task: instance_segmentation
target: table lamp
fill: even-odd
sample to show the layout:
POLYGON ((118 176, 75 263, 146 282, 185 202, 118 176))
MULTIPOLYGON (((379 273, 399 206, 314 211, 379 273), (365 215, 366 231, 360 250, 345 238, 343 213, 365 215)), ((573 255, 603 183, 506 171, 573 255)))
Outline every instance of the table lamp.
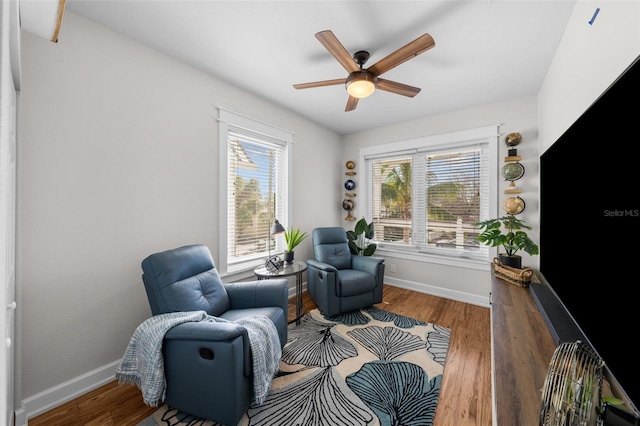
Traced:
POLYGON ((279 223, 278 219, 275 219, 269 234, 268 239, 268 257, 265 263, 265 267, 270 271, 274 271, 279 269, 282 265, 282 260, 277 256, 271 256, 271 235, 275 235, 280 234, 285 232, 285 228, 279 223))

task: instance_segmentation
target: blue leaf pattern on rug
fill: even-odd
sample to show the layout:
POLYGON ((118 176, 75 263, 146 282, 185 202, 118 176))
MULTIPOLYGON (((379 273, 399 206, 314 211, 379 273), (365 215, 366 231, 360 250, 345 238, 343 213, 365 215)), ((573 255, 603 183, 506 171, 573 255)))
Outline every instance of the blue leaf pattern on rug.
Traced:
POLYGON ((451 330, 442 326, 434 325, 433 327, 435 331, 428 332, 426 336, 427 344, 427 351, 435 361, 443 365, 444 365, 446 359, 449 343, 451 332, 451 330))
POLYGON ((327 320, 332 321, 350 326, 360 325, 364 325, 370 322, 371 320, 368 316, 364 315, 363 311, 357 310, 356 311, 348 312, 329 317, 323 315, 327 320))
POLYGON ((375 307, 371 307, 364 310, 368 313, 376 320, 383 322, 393 322, 397 327, 404 328, 411 328, 417 325, 428 325, 428 323, 409 317, 389 312, 375 307))
POLYGON ((336 374, 334 368, 329 367, 320 369, 315 373, 292 386, 270 392, 265 402, 260 405, 251 405, 248 411, 249 425, 273 426, 292 425, 305 425, 309 426, 318 425, 347 426, 367 425, 373 420, 373 416, 357 399, 348 397, 343 390, 343 378, 336 374))
POLYGON ((421 338, 393 327, 387 327, 372 326, 364 328, 360 328, 347 332, 347 334, 375 355, 381 360, 392 360, 406 353, 416 350, 425 348, 427 345, 421 338))
POLYGON ((381 425, 401 425, 405 426, 432 425, 434 418, 442 376, 439 375, 430 380, 422 368, 412 363, 402 362, 375 361, 366 364, 357 372, 347 376, 346 381, 348 385, 377 415, 380 420, 381 425))

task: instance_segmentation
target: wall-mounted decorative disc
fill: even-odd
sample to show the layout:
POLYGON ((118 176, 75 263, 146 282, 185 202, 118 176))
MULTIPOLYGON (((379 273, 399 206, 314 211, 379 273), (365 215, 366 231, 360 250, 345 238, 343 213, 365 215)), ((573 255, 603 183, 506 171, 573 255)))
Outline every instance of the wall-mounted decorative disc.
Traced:
POLYGON ((505 200, 503 204, 503 208, 508 214, 512 215, 516 215, 522 212, 525 208, 525 203, 523 199, 519 197, 510 197, 505 200))
POLYGON ((505 138, 505 144, 510 147, 513 147, 518 145, 522 141, 522 137, 519 133, 515 132, 513 133, 509 133, 505 138))
POLYGON ((512 162, 504 165, 501 170, 501 173, 504 178, 509 181, 513 181, 519 179, 524 175, 525 171, 524 167, 518 162, 512 162))
POLYGON ((354 189, 355 189, 356 185, 354 181, 350 179, 346 181, 345 181, 344 185, 345 189, 349 190, 350 191, 354 189))

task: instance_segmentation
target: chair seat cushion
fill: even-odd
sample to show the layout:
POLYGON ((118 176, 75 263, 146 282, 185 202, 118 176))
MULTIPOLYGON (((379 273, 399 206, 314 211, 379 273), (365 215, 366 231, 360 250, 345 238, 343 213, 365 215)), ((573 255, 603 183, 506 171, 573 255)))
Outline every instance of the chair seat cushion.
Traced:
POLYGON ((348 269, 338 271, 339 283, 338 290, 340 294, 337 295, 340 297, 345 297, 357 295, 373 291, 376 285, 376 281, 373 275, 363 271, 348 269))

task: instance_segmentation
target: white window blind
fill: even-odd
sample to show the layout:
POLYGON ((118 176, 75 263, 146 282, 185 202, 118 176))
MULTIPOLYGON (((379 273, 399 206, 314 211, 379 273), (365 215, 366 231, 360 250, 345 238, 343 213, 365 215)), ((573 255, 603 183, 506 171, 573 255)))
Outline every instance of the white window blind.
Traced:
POLYGON ((364 215, 373 219, 376 239, 381 250, 412 252, 418 255, 433 255, 450 258, 467 259, 483 262, 489 259, 490 249, 476 241, 478 230, 471 225, 496 213, 490 209, 495 204, 497 183, 492 184, 491 169, 497 153, 497 127, 492 129, 484 129, 479 133, 490 135, 484 137, 464 132, 381 145, 361 150, 361 161, 365 164, 364 189, 364 215))
POLYGON ((290 218, 289 193, 289 157, 291 134, 225 110, 221 110, 221 183, 221 197, 224 201, 222 205, 220 234, 221 246, 221 257, 218 268, 222 274, 231 273, 249 269, 263 263, 269 253, 277 253, 283 251, 283 239, 270 234, 270 230, 275 219, 287 224, 290 218))

